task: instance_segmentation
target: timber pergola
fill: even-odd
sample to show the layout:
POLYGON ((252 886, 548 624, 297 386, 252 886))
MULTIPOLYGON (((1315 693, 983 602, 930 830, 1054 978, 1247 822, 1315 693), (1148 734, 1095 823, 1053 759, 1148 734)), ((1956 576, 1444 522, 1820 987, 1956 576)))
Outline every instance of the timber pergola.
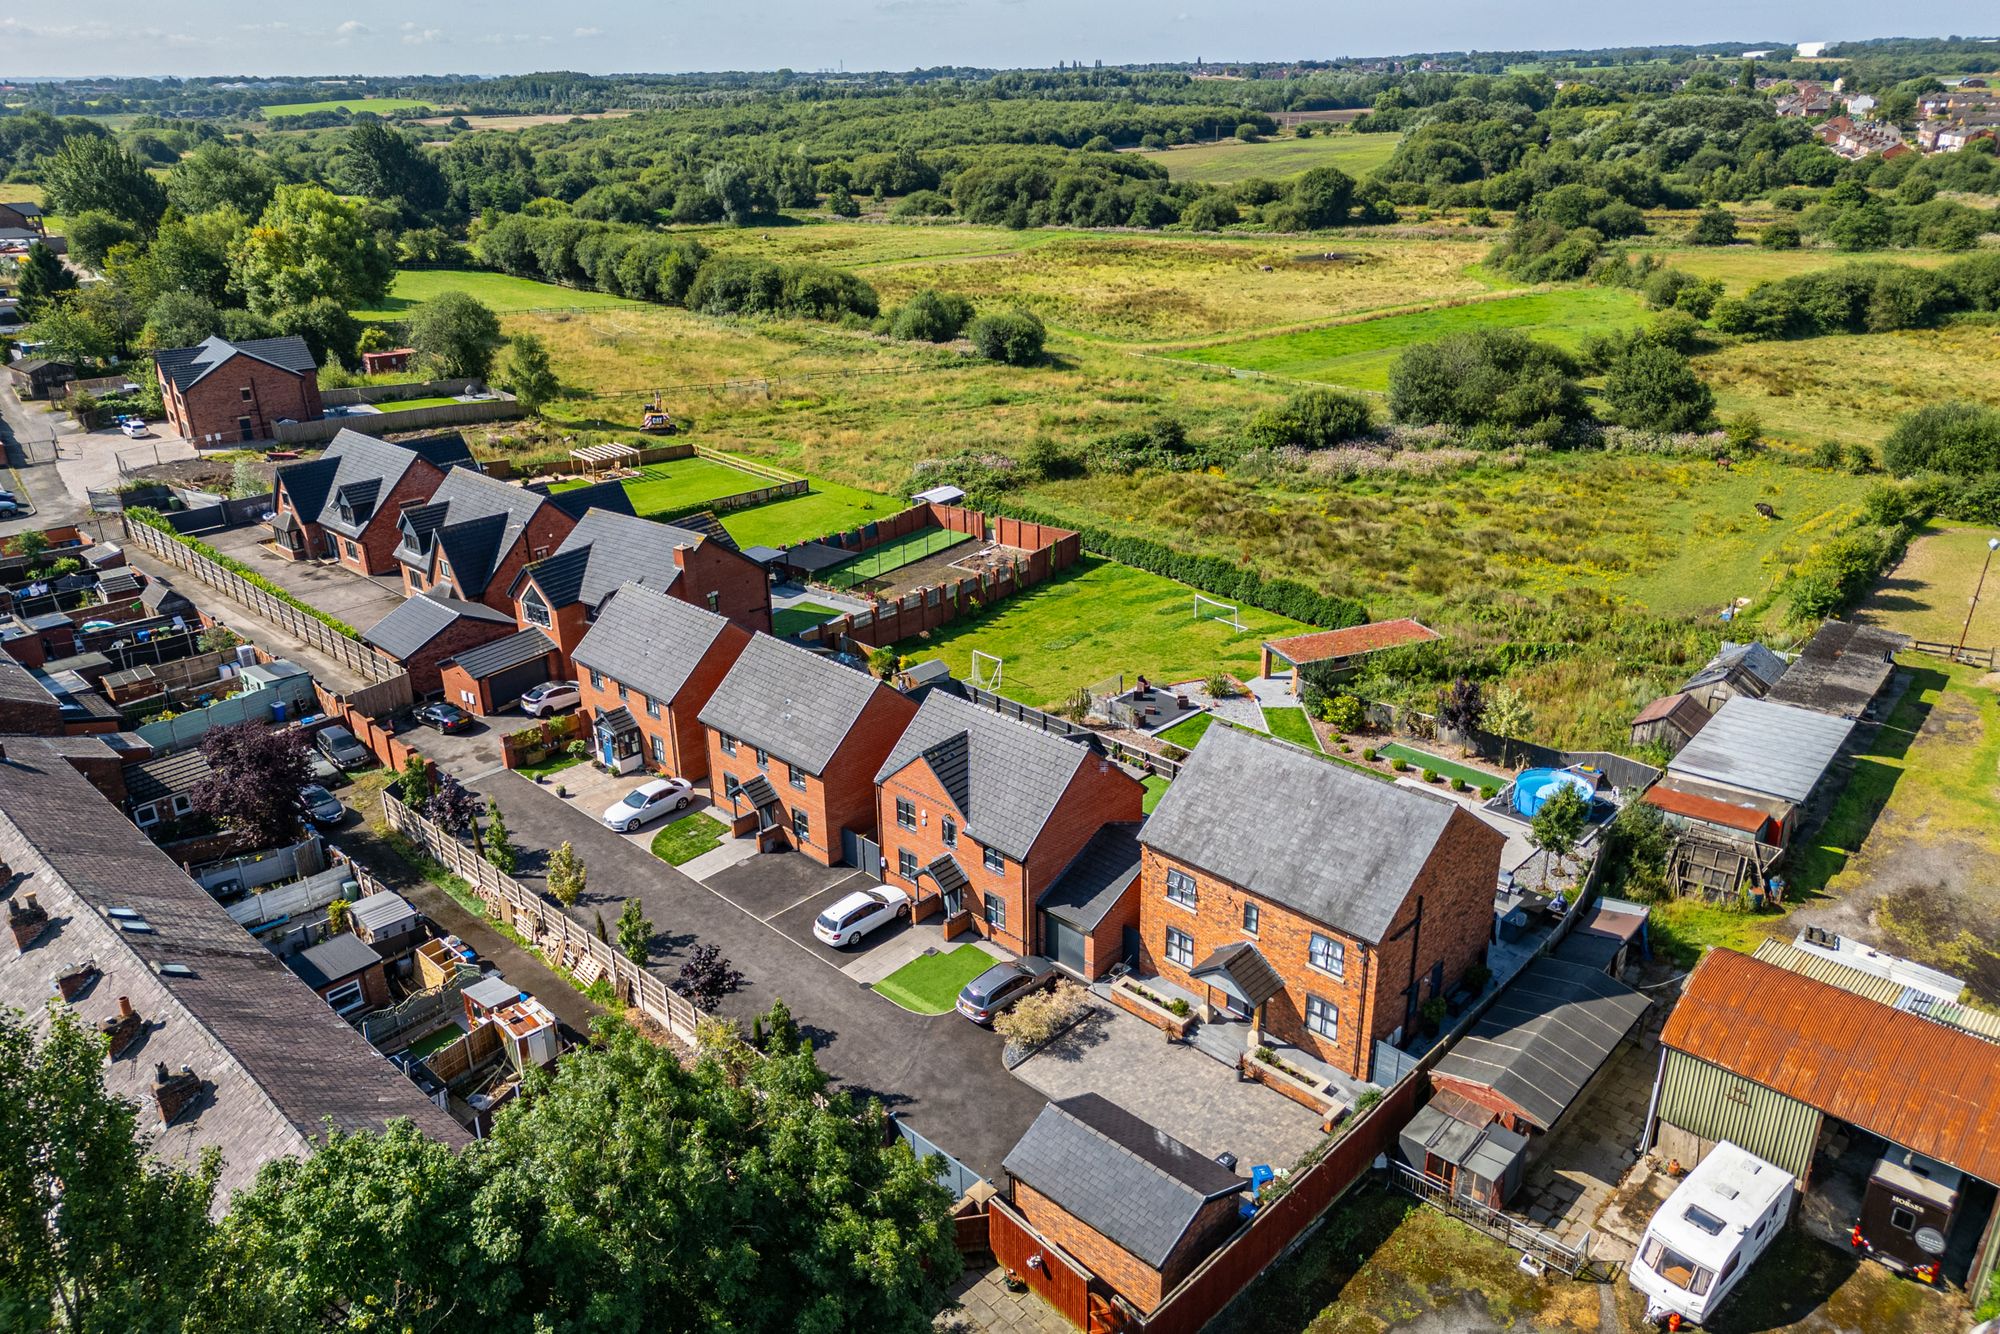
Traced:
POLYGON ((1261 647, 1261 677, 1274 676, 1274 663, 1282 663, 1291 673, 1290 694, 1299 692, 1299 668, 1330 661, 1338 671, 1353 667, 1353 660, 1375 651, 1441 639, 1442 635, 1409 617, 1265 641, 1261 647))
POLYGON ((633 446, 614 443, 606 443, 578 447, 570 451, 570 457, 577 460, 589 471, 636 467, 641 452, 633 446))

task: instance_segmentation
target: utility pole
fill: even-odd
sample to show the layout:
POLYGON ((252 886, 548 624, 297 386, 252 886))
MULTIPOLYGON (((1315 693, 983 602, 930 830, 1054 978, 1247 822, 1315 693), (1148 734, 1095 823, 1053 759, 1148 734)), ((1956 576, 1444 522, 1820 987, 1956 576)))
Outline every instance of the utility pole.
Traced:
POLYGON ((2000 536, 1988 540, 1986 557, 1982 565, 1982 569, 1970 602, 1954 658, 1963 653, 1971 622, 1983 590, 1983 583, 1989 569, 1995 549, 2000 549, 2000 536))

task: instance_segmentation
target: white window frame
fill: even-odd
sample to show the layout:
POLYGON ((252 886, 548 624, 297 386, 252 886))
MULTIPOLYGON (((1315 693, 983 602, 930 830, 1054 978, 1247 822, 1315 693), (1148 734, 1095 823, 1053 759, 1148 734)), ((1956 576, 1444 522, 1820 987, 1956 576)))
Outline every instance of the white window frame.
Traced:
POLYGON ((548 629, 552 624, 552 611, 535 586, 531 584, 521 598, 523 616, 530 624, 548 629))
POLYGON ((1198 888, 1195 880, 1190 874, 1178 868, 1169 868, 1165 875, 1167 901, 1192 911, 1198 909, 1198 888))
POLYGON ((344 1016, 366 1005, 366 997, 362 982, 357 977, 327 990, 323 997, 336 1014, 344 1016))
POLYGON ((133 815, 135 824, 141 828, 149 828, 161 822, 157 802, 147 802, 135 807, 133 815))
POLYGON ((193 808, 191 797, 186 794, 179 793, 171 795, 170 808, 173 815, 177 817, 188 815, 192 812, 193 808))
POLYGON ((1338 1041, 1339 1023, 1339 1007, 1332 1002, 1316 995, 1308 994, 1304 1012, 1304 1023, 1308 1032, 1328 1041, 1338 1041), (1320 1010, 1320 1017, 1315 1019, 1315 1006, 1320 1010))
POLYGON ((1323 933, 1315 932, 1309 936, 1308 957, 1309 966, 1325 975, 1344 980, 1345 943, 1323 933), (1321 946, 1325 947, 1322 960, 1321 946))
POLYGON ((1165 930, 1164 950, 1167 961, 1183 968, 1192 968, 1194 964, 1194 939, 1191 934, 1169 925, 1165 930))

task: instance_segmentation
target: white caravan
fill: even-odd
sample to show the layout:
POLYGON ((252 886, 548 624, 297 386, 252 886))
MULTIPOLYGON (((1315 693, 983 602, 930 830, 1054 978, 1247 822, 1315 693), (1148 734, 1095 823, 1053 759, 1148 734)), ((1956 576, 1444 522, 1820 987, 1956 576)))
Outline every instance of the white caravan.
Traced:
POLYGON ((1647 1318, 1677 1328, 1683 1323, 1701 1324, 1711 1315, 1784 1226, 1794 1192, 1794 1179, 1779 1168, 1726 1141, 1718 1143, 1674 1191, 1650 1222, 1629 1270, 1630 1282, 1648 1301, 1647 1318))

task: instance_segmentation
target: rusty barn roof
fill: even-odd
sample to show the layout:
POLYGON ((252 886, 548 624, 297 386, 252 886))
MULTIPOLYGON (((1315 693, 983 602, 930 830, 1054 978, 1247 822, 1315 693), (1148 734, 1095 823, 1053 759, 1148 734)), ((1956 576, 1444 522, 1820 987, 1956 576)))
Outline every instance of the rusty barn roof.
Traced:
POLYGON ((2000 1181, 2000 1046, 1742 953, 1719 948, 1711 950, 1696 968, 1661 1037, 1665 1046, 1698 1058, 1991 1183, 2000 1181))

